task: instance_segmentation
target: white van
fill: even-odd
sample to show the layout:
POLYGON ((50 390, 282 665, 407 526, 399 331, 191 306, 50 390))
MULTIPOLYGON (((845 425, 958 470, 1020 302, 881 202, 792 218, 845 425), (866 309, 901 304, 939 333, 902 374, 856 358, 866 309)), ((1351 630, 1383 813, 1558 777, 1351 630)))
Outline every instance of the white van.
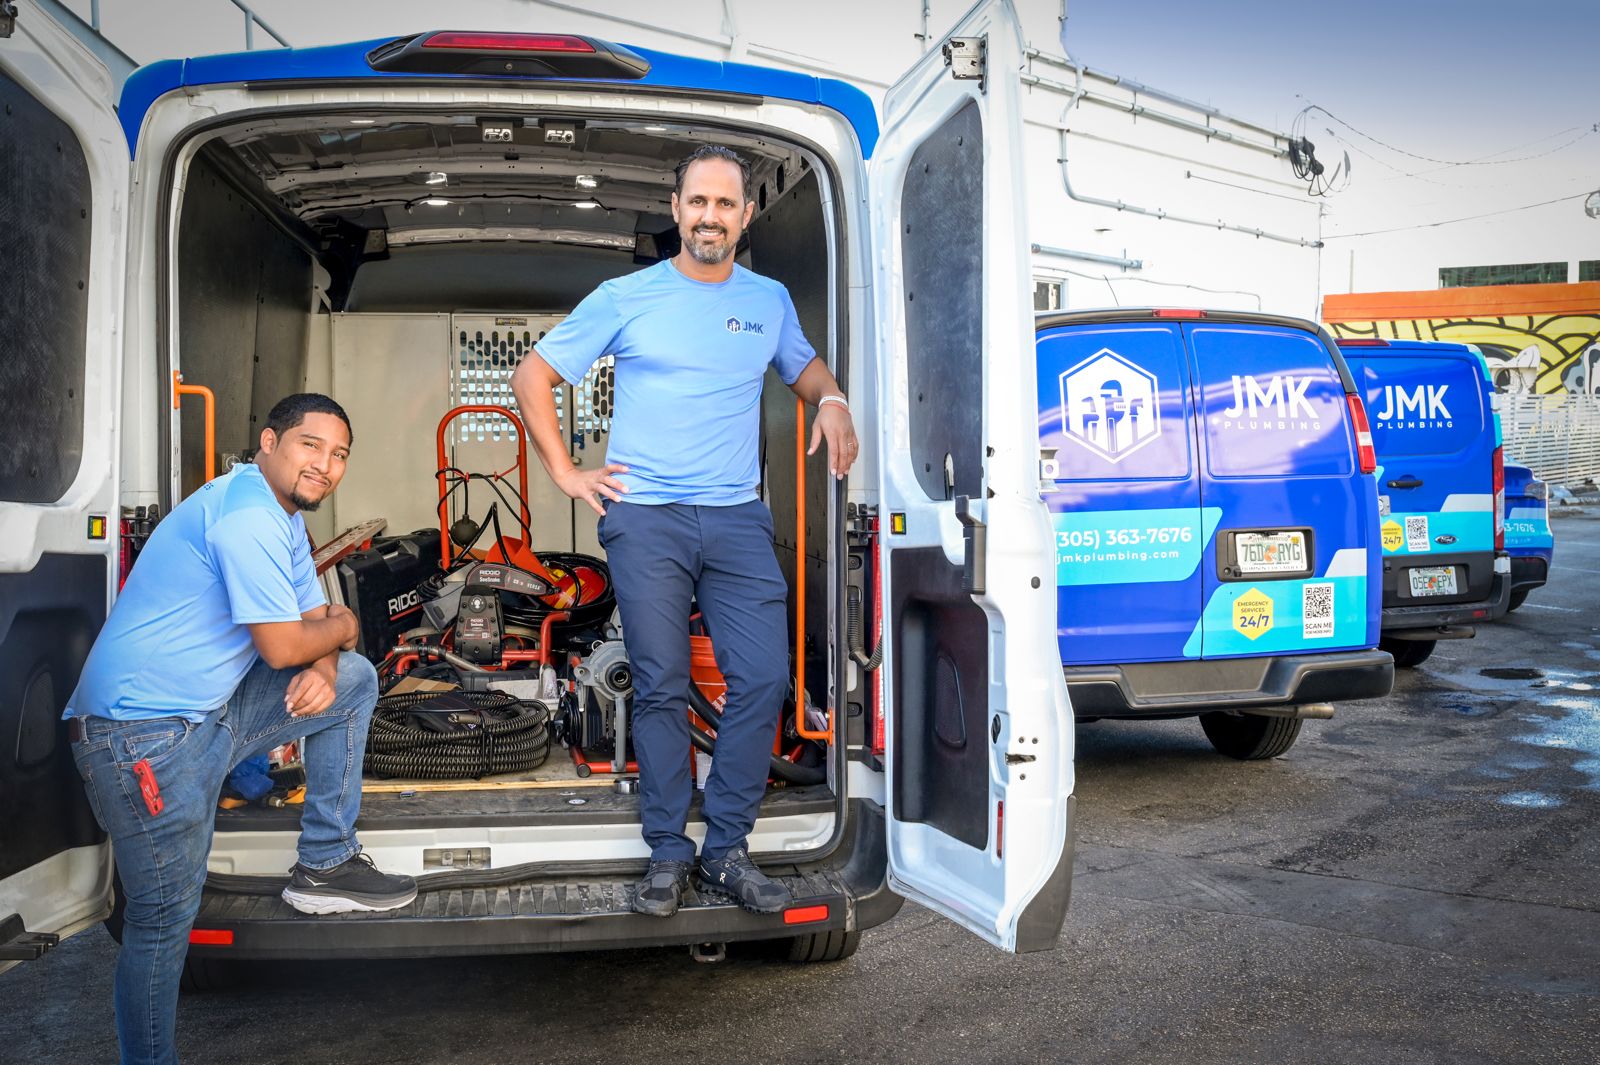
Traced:
MULTIPOLYGON (((395 532, 434 523, 436 422, 455 404, 510 402, 506 382, 515 357, 599 282, 670 254, 672 165, 696 144, 721 141, 753 159, 759 208, 739 261, 788 285, 809 336, 851 395, 866 450, 846 485, 814 463, 800 498, 793 396, 769 388, 763 427, 763 494, 775 513, 812 701, 828 715, 825 782, 770 790, 750 843, 758 861, 793 888, 795 907, 767 917, 693 899, 667 922, 632 914, 625 894, 646 863, 634 795, 574 772, 544 788, 368 788, 358 830, 379 867, 421 877, 419 900, 393 913, 306 918, 275 897, 294 856, 297 814, 255 807, 219 813, 206 896, 191 941, 191 977, 223 959, 461 954, 788 939, 796 960, 836 959, 909 897, 1010 951, 1052 947, 1068 907, 1072 848, 1072 716, 1056 651, 1053 531, 1040 495, 1033 338, 1019 145, 1020 32, 1009 2, 982 1, 888 93, 881 135, 868 98, 843 83, 548 34, 426 33, 396 40, 154 63, 130 77, 114 114, 107 72, 34 5, 19 0, 16 20, 1 22, 0 277, 0 719, 0 959, 26 959, 114 912, 110 849, 87 808, 59 718, 92 640, 151 521, 253 444, 267 406, 290 391, 328 391, 352 414, 355 452, 318 539, 375 517, 395 532)), ((576 459, 599 458, 609 417, 605 377, 560 396, 576 459)), ((594 552, 592 520, 534 486, 535 546, 594 552)), ((452 438, 485 462, 511 445, 480 422, 452 438)))

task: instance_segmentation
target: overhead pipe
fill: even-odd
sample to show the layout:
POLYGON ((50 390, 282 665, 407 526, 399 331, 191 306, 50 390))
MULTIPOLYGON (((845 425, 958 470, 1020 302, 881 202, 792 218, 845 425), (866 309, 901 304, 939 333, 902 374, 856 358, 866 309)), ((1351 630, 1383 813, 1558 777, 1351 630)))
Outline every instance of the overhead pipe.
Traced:
POLYGON ((1308 248, 1323 248, 1323 241, 1279 234, 1254 227, 1243 226, 1218 220, 1201 219, 1174 214, 1158 209, 1151 209, 1117 200, 1102 198, 1076 192, 1071 185, 1068 166, 1066 114, 1064 110, 1059 130, 1060 155, 1058 159, 1064 190, 1070 199, 1083 203, 1146 216, 1201 226, 1212 229, 1233 231, 1256 237, 1308 248))
POLYGON ((1029 250, 1034 254, 1046 255, 1113 266, 1126 270, 1140 270, 1144 267, 1142 260, 1104 255, 1037 243, 1032 243, 1029 250))
POLYGON ((1088 90, 1080 85, 1076 88, 1061 82, 1031 74, 1022 74, 1019 79, 1024 83, 1071 96, 1074 105, 1080 100, 1086 100, 1140 118, 1144 118, 1199 134, 1210 140, 1217 140, 1262 152, 1279 158, 1288 157, 1287 147, 1264 144, 1203 123, 1145 107, 1134 102, 1126 102, 1088 90))

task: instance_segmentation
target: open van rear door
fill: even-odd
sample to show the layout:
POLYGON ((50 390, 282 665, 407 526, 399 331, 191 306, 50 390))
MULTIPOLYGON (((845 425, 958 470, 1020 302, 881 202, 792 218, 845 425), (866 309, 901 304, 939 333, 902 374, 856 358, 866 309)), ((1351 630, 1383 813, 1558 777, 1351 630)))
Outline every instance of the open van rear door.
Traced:
POLYGON ((84 47, 31 3, 14 20, 0 20, 0 67, 0 279, 6 290, 0 305, 0 969, 39 954, 58 936, 77 931, 106 915, 111 893, 110 849, 87 804, 60 717, 111 601, 118 534, 116 438, 129 151, 111 106, 113 87, 109 73, 84 47))
POLYGON ((884 131, 870 175, 875 277, 882 593, 890 883, 899 894, 934 909, 1007 951, 1054 946, 1067 908, 1071 876, 1072 718, 1055 641, 1055 561, 1049 516, 1039 494, 1037 412, 1019 100, 1020 29, 1010 3, 984 0, 887 93, 884 131))

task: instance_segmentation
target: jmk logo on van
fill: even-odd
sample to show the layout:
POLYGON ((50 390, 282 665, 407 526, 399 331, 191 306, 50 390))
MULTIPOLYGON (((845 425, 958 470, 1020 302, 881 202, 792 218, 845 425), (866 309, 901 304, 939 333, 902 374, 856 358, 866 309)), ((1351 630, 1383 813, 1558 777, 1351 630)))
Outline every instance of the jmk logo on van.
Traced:
POLYGON ((1236 375, 1231 376, 1233 404, 1220 413, 1222 428, 1267 429, 1321 429, 1321 416, 1305 394, 1314 378, 1292 374, 1272 375, 1264 386, 1256 375, 1236 375))
POLYGON ((1068 437, 1115 464, 1160 434, 1160 417, 1159 384, 1156 376, 1107 348, 1059 375, 1062 431, 1068 437))
POLYGON ((1383 390, 1383 402, 1375 417, 1379 421, 1396 423, 1396 427, 1435 428, 1453 426, 1453 417, 1444 400, 1449 385, 1419 385, 1411 389, 1396 385, 1384 385, 1383 390))

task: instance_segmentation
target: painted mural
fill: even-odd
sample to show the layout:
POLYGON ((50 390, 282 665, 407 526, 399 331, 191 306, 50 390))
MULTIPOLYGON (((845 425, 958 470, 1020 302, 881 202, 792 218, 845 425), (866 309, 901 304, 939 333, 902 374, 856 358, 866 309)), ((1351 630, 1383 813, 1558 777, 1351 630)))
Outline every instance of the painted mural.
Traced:
POLYGON ((1336 337, 1364 337, 1434 340, 1476 344, 1482 350, 1500 392, 1551 394, 1600 394, 1600 282, 1558 285, 1518 285, 1411 292, 1363 293, 1326 296, 1322 315, 1336 337))

